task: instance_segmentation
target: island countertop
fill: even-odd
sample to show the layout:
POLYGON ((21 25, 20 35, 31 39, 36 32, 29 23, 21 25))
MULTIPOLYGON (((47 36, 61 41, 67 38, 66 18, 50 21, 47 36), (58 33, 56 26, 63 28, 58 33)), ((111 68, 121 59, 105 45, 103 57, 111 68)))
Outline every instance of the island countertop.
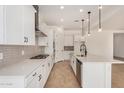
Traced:
POLYGON ((84 62, 106 62, 117 63, 115 62, 120 63, 124 63, 124 62, 117 60, 111 59, 113 58, 108 58, 101 56, 89 54, 90 55, 88 55, 84 57, 82 57, 78 55, 74 55, 74 57, 76 57, 79 61, 84 62))

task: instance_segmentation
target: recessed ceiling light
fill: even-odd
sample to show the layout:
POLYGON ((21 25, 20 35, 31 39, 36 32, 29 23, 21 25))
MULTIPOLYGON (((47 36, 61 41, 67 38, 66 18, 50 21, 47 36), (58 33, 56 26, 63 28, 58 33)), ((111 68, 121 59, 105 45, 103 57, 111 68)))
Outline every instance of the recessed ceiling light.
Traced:
POLYGON ((64 6, 60 6, 60 9, 63 10, 64 8, 64 6))
POLYGON ((83 12, 83 9, 78 10, 81 12, 83 12))
POLYGON ((62 22, 65 20, 62 18, 59 20, 62 22))

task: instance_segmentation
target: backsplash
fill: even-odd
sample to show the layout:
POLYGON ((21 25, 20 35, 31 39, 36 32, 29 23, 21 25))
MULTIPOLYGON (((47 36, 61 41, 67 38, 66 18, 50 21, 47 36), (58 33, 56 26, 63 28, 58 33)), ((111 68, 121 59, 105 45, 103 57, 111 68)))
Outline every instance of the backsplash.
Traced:
POLYGON ((15 46, 9 45, 0 45, 0 53, 3 53, 3 60, 0 60, 0 67, 6 65, 17 62, 20 62, 27 58, 29 58, 35 55, 39 54, 44 53, 44 47, 32 46, 21 46, 13 45, 15 46), (22 49, 24 51, 24 55, 22 55, 22 49))

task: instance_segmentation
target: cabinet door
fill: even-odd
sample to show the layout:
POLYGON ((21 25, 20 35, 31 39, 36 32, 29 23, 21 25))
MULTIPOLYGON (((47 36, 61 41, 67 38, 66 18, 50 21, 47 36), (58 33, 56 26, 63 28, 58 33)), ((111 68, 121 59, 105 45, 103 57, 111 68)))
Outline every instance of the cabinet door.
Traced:
POLYGON ((0 44, 3 44, 4 42, 4 36, 3 23, 3 7, 4 6, 0 5, 0 44))
POLYGON ((20 45, 23 44, 23 38, 22 40, 23 30, 23 20, 22 22, 23 18, 23 8, 22 7, 24 6, 18 5, 19 6, 15 5, 6 5, 8 6, 4 6, 4 15, 5 19, 4 17, 5 21, 5 25, 4 23, 5 27, 4 30, 5 28, 5 44, 16 44, 20 45))
POLYGON ((64 38, 64 46, 73 46, 73 41, 74 43, 73 39, 73 35, 65 35, 64 38))
POLYGON ((28 86, 28 88, 39 88, 39 86, 38 77, 36 76, 31 82, 28 86))
POLYGON ((42 83, 41 85, 43 88, 47 80, 46 76, 47 78, 47 76, 46 63, 44 64, 42 64, 42 78, 41 83, 42 83))
POLYGON ((27 5, 25 6, 24 7, 24 12, 23 10, 24 14, 23 12, 24 16, 23 14, 23 19, 24 33, 24 38, 23 36, 24 40, 24 43, 27 45, 35 45, 35 12, 33 8, 33 6, 27 5))
POLYGON ((64 49, 64 33, 62 32, 56 31, 55 34, 55 62, 63 61, 64 59, 63 53, 64 49))

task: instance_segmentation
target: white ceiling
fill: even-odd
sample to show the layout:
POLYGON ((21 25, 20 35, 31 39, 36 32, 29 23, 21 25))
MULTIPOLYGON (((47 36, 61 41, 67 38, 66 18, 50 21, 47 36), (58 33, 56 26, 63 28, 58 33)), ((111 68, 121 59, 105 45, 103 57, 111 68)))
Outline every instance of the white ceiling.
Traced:
MULTIPOLYGON (((78 20, 85 19, 85 29, 87 29, 87 14, 88 16, 87 12, 90 11, 91 11, 91 29, 95 29, 98 28, 98 5, 65 5, 63 10, 60 10, 60 5, 41 5, 40 7, 40 11, 45 21, 48 25, 53 25, 62 26, 66 29, 74 29, 72 30, 77 29, 81 29, 81 21, 79 22, 74 22, 74 20, 78 20), (81 13, 78 11, 81 9, 85 10, 81 13), (62 23, 60 20, 62 17, 64 20, 62 23)), ((102 25, 103 29, 108 30, 121 30, 119 29, 123 30, 124 28, 124 6, 119 6, 105 5, 107 6, 103 6, 102 11, 102 25)))

